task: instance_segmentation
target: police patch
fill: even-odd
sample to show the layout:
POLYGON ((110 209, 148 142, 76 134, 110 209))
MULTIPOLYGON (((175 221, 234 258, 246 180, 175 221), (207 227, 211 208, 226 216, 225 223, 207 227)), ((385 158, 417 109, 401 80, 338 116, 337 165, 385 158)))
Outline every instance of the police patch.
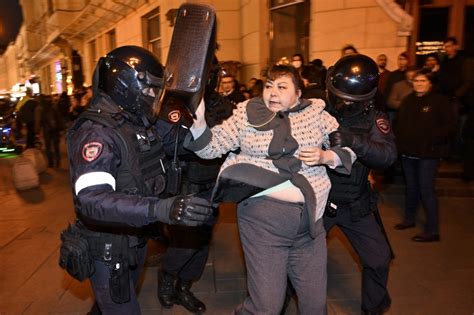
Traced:
POLYGON ((95 160, 99 157, 102 152, 103 145, 101 143, 97 142, 91 142, 84 145, 82 150, 82 154, 83 158, 88 162, 91 162, 95 160))
POLYGON ((382 133, 387 134, 390 132, 390 126, 389 122, 385 119, 384 118, 380 118, 376 120, 376 125, 377 127, 382 133))
POLYGON ((177 123, 181 118, 181 112, 178 110, 173 110, 168 113, 168 118, 170 122, 177 123))

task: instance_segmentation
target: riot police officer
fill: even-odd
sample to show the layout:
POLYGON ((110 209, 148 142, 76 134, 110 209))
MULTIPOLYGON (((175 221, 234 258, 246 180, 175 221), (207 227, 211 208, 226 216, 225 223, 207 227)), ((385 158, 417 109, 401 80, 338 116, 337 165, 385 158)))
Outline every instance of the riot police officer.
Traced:
MULTIPOLYGON (((206 311, 206 305, 191 292, 192 284, 200 278, 207 262, 209 251, 209 245, 212 235, 212 226, 208 225, 193 227, 171 225, 166 227, 169 234, 169 245, 162 257, 158 275, 158 298, 163 308, 170 308, 175 304, 181 305, 193 314, 206 311)), ((181 191, 210 198, 221 166, 224 161, 225 157, 208 160, 201 159, 189 150, 186 155, 179 156, 182 173, 182 180, 181 191)), ((207 123, 210 127, 220 124, 232 115, 233 105, 229 99, 217 93, 216 88, 219 84, 222 72, 218 61, 215 56, 208 77, 204 93, 204 101, 206 109, 205 117, 207 123)), ((189 128, 193 121, 191 116, 180 101, 167 98, 160 113, 160 117, 165 120, 176 123, 177 129, 181 126, 189 128)))
POLYGON ((374 110, 374 100, 378 83, 378 69, 374 61, 365 55, 357 54, 343 57, 329 70, 327 81, 329 104, 328 110, 338 121, 340 125, 339 129, 330 135, 331 146, 349 147, 357 154, 357 159, 349 176, 328 170, 332 185, 324 218, 324 224, 327 232, 336 224, 348 238, 359 257, 363 268, 362 275, 362 311, 366 314, 382 314, 390 305, 391 301, 387 288, 387 283, 391 253, 391 249, 380 219, 377 208, 377 195, 372 189, 368 180, 369 173, 372 168, 379 169, 388 167, 395 161, 397 153, 392 130, 385 114, 374 110))
MULTIPOLYGON (((213 212, 207 200, 192 196, 159 197, 166 192, 168 163, 165 158, 166 150, 173 150, 175 138, 170 126, 160 126, 156 119, 160 106, 160 97, 163 91, 163 66, 151 52, 136 46, 123 46, 113 50, 99 60, 93 78, 94 96, 89 109, 78 118, 68 133, 68 149, 75 210, 78 219, 73 228, 79 238, 87 240, 88 252, 92 263, 81 276, 90 278, 97 304, 103 314, 139 314, 140 310, 135 291, 139 273, 144 264, 146 249, 146 241, 143 237, 143 227, 158 221, 177 225, 198 226, 209 220, 213 212)), ((74 263, 67 261, 72 255, 61 255, 62 265, 73 270, 74 263)))

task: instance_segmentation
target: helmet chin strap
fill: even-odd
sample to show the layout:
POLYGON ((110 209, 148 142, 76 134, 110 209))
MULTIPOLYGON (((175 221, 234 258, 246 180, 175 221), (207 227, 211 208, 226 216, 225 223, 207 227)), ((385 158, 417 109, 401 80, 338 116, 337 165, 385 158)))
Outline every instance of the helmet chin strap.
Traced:
POLYGON ((143 111, 140 111, 140 116, 139 114, 141 121, 142 121, 145 128, 148 129, 151 125, 151 124, 148 118, 143 111))
POLYGON ((143 106, 138 105, 147 101, 144 100, 140 98, 143 97, 139 94, 135 99, 134 108, 133 114, 131 115, 136 116, 146 129, 149 129, 152 125, 153 121, 152 123, 150 120, 147 116, 144 109, 143 110, 143 106))

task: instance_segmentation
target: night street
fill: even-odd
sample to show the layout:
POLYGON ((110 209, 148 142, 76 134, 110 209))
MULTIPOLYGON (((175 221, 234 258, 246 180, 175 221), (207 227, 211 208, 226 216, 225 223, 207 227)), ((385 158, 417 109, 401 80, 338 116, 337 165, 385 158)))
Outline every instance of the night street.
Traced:
POLYGON ((244 315, 474 315, 474 0, 264 0, 0 0, 0 315, 85 314, 143 314, 184 315, 189 314, 244 315), (295 295, 280 313, 287 278, 295 285, 295 295), (67 227, 78 222, 78 230, 67 227), (138 279, 137 294, 132 289, 138 279))
MULTIPOLYGON (((71 194, 65 157, 59 169, 50 169, 41 176, 41 188, 20 193, 12 187, 11 168, 14 157, 3 156, 0 160, 2 209, 0 215, 0 314, 86 314, 93 301, 88 281, 81 283, 68 276, 58 265, 59 232, 74 218, 71 194)), ((413 242, 409 239, 421 229, 421 224, 415 229, 397 231, 392 228, 400 220, 402 213, 403 193, 402 184, 384 184, 380 202, 382 216, 396 255, 390 270, 389 287, 393 301, 389 315, 422 314, 472 314, 474 310, 474 235, 473 184, 468 185, 454 178, 443 178, 438 188, 445 197, 440 197, 441 242, 425 244, 413 242), (448 197, 450 195, 471 197, 448 197)), ((220 218, 215 230, 210 257, 202 278, 193 288, 208 306, 207 314, 230 314, 232 310, 245 296, 245 275, 233 207, 228 205, 222 209, 220 218)), ((329 240, 328 279, 328 314, 359 314, 360 292, 360 268, 348 243, 338 230, 334 228, 329 240)), ((143 314, 189 314, 182 306, 175 306, 170 310, 162 310, 156 297, 156 263, 159 258, 159 248, 150 242, 148 266, 144 274, 139 299, 143 314)), ((288 309, 287 314, 297 314, 294 303, 288 309)), ((445 176, 453 171, 445 167, 445 176)), ((419 221, 424 219, 420 214, 419 221)))

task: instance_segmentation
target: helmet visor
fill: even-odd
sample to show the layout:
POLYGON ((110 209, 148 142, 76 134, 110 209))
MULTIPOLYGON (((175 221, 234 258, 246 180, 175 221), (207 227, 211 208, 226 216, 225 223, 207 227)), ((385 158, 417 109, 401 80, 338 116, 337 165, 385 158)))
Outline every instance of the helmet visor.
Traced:
POLYGON ((145 103, 149 105, 147 109, 144 109, 147 114, 151 118, 157 115, 161 108, 161 102, 163 95, 163 85, 164 81, 162 77, 153 76, 150 72, 146 71, 144 72, 140 72, 137 76, 142 86, 141 93, 144 99, 145 99, 145 103))

